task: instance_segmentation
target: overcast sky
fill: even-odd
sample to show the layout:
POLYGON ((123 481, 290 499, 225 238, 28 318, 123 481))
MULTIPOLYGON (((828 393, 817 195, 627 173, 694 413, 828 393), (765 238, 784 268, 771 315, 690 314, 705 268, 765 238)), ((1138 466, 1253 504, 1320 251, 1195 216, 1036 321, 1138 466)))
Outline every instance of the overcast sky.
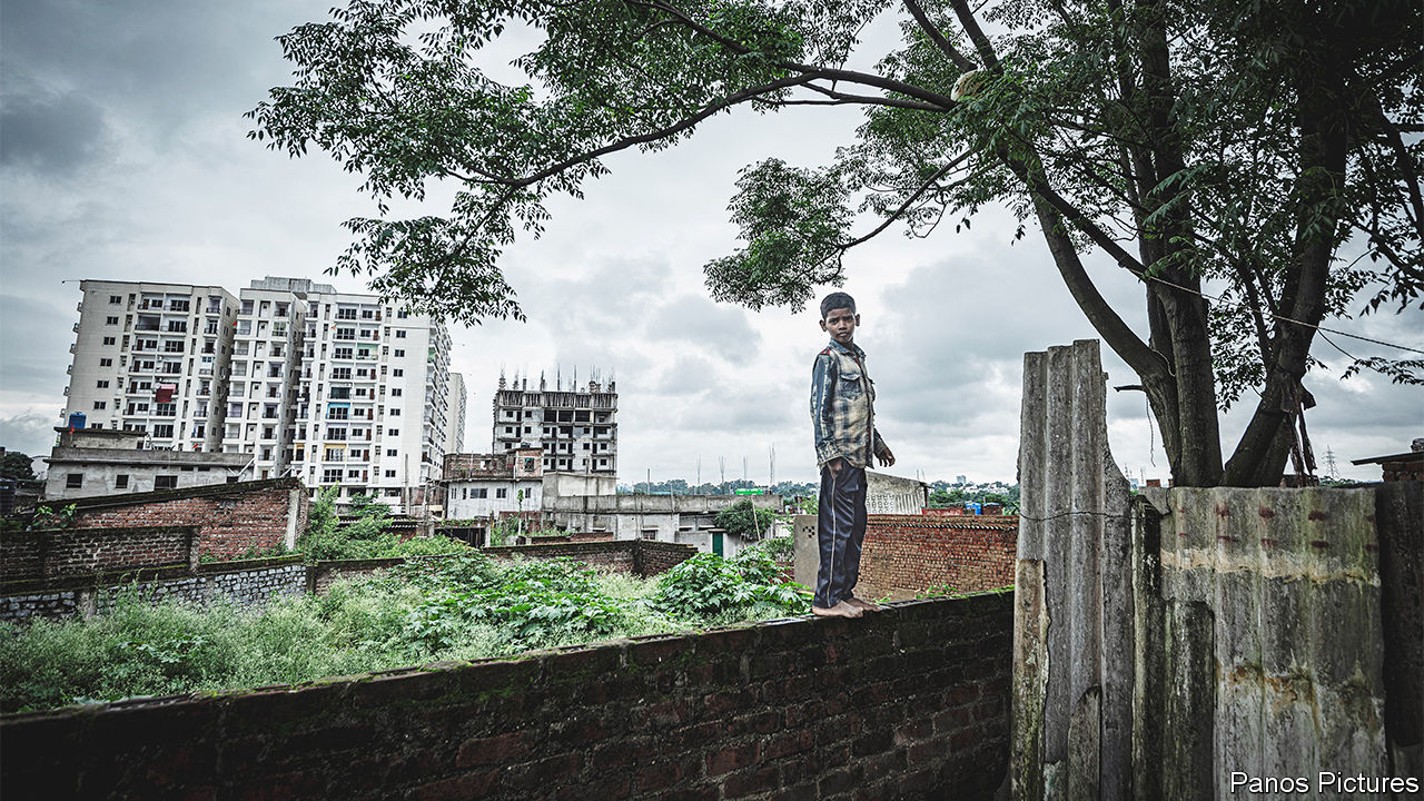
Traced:
MULTIPOLYGON (((358 278, 323 275, 348 242, 341 220, 375 213, 352 177, 319 151, 295 162, 246 139, 245 113, 290 76, 274 37, 303 22, 324 19, 331 0, 125 0, 0 0, 0 411, 0 443, 17 451, 47 453, 60 415, 81 278, 219 284, 235 293, 261 275, 304 276, 360 292, 358 278)), ((588 186, 584 201, 554 201, 546 236, 511 247, 503 263, 530 320, 453 329, 452 368, 465 374, 469 398, 466 450, 489 450, 491 397, 500 373, 588 378, 592 368, 616 379, 620 397, 620 480, 687 478, 717 481, 720 458, 728 477, 767 481, 773 447, 777 480, 815 479, 807 399, 811 360, 824 343, 815 311, 754 313, 707 298, 701 266, 737 246, 725 211, 739 168, 771 155, 802 166, 823 163, 838 145, 850 143, 861 117, 853 110, 806 109, 780 115, 732 114, 705 124, 691 141, 652 157, 630 152, 606 160, 614 174, 588 186)), ((1022 354, 1094 335, 1057 277, 1038 231, 1014 245, 1008 215, 990 210, 959 235, 947 225, 925 241, 890 233, 850 254, 846 287, 858 300, 864 325, 857 334, 877 383, 879 428, 900 459, 892 473, 928 479, 1015 480, 1022 354)), ((1421 395, 1373 375, 1338 382, 1345 359, 1322 342, 1315 354, 1332 368, 1306 379, 1321 405, 1307 417, 1318 453, 1335 452, 1341 475, 1377 481, 1377 467, 1351 467, 1350 459, 1404 451, 1424 430, 1421 395)), ((1113 455, 1131 476, 1164 477, 1169 473, 1139 392, 1111 397, 1108 421, 1113 455)), ((1337 328, 1424 348, 1424 328, 1418 313, 1333 322, 1337 328)), ((1095 262, 1105 292, 1141 330, 1141 290, 1111 265, 1095 262)), ((892 20, 872 26, 861 60, 872 59, 892 41, 892 20)), ((1119 360, 1104 352, 1110 383, 1137 383, 1119 360)), ((1224 422, 1224 448, 1229 453, 1246 420, 1237 414, 1224 422)), ((1336 337, 1358 356, 1401 354, 1336 337)), ((491 53, 491 70, 503 69, 515 49, 491 53)))

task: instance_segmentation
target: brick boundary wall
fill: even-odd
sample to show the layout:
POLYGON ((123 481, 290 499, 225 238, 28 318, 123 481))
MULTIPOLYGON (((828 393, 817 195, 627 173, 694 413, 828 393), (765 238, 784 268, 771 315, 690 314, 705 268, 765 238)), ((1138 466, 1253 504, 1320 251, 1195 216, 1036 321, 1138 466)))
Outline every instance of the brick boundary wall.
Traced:
POLYGON ((300 479, 284 478, 139 493, 119 494, 55 501, 56 508, 73 504, 76 508, 75 525, 90 528, 126 528, 147 526, 190 525, 198 528, 198 549, 201 554, 231 559, 253 550, 269 549, 285 543, 289 529, 298 533, 306 529, 310 501, 300 479), (298 505, 296 523, 289 522, 290 507, 294 500, 298 505))
POLYGON ((273 595, 292 595, 304 593, 308 587, 307 569, 298 555, 264 559, 199 565, 196 569, 188 565, 172 565, 64 576, 56 578, 0 582, 0 621, 24 622, 36 617, 56 618, 79 614, 103 613, 109 610, 117 593, 131 590, 154 602, 172 598, 203 606, 220 597, 239 606, 250 608, 264 605, 273 595))
POLYGON ((1012 585, 1015 579, 1018 520, 1015 516, 870 515, 863 547, 858 593, 871 597, 908 598, 933 587, 949 586, 960 592, 986 591, 1012 585))
POLYGON ((480 549, 492 558, 512 558, 517 555, 537 559, 569 557, 589 564, 644 576, 657 575, 695 555, 698 549, 690 545, 639 540, 603 540, 588 542, 561 542, 541 544, 493 547, 480 549))
MULTIPOLYGON (((308 568, 307 589, 308 594, 325 594, 333 584, 339 580, 368 577, 405 562, 403 557, 381 559, 341 560, 320 561, 308 568)), ((423 558, 443 558, 437 556, 423 558)))
POLYGON ((192 547, 198 532, 196 527, 184 525, 163 525, 140 527, 81 527, 6 533, 0 536, 0 582, 90 574, 159 565, 190 564, 197 560, 192 547))
POLYGON ((992 798, 1008 769, 1013 595, 984 594, 962 599, 907 602, 859 620, 800 618, 684 635, 657 636, 527 654, 514 659, 453 663, 212 696, 180 696, 0 717, 0 796, 8 798, 320 798, 440 801, 448 798, 673 801, 992 798))

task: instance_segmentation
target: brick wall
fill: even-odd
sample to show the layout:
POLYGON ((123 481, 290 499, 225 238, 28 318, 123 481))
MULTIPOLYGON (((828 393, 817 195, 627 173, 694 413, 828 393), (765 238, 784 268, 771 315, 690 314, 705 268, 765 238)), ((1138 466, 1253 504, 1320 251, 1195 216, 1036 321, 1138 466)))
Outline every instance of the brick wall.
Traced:
POLYGON ((596 566, 644 576, 660 574, 696 554, 696 548, 688 545, 638 540, 604 540, 584 542, 559 542, 531 545, 505 546, 482 549, 484 553, 494 558, 511 558, 517 555, 537 559, 568 557, 596 566))
POLYGON ((379 559, 321 561, 310 567, 308 578, 308 592, 312 594, 324 594, 330 589, 331 585, 340 580, 369 577, 404 562, 405 558, 385 558, 379 559))
POLYGON ((259 607, 276 595, 291 595, 304 593, 308 586, 307 566, 301 564, 299 556, 204 564, 195 568, 187 563, 99 573, 80 573, 36 579, 0 582, 0 620, 23 622, 36 617, 57 618, 78 614, 105 613, 111 609, 117 592, 137 592, 141 597, 154 602, 174 599, 202 606, 220 598, 243 607, 259 607))
POLYGON ((267 549, 283 544, 288 532, 290 507, 294 500, 298 504, 295 531, 300 532, 306 527, 309 501, 298 479, 276 479, 154 492, 103 496, 76 500, 76 525, 91 528, 115 528, 169 525, 197 526, 199 553, 230 559, 252 551, 267 549))
POLYGON ((145 566, 173 564, 189 564, 197 560, 191 552, 197 529, 181 524, 143 527, 86 527, 7 533, 0 538, 0 582, 118 571, 145 566))
POLYGON ((636 542, 636 573, 641 576, 659 575, 697 554, 697 549, 692 545, 641 540, 636 542))
POLYGON ((948 585, 961 592, 985 591, 1014 584, 1018 517, 991 516, 871 515, 869 519, 863 549, 858 594, 868 597, 907 598, 930 588, 948 585))
POLYGON ((153 699, 0 718, 0 797, 201 798, 486 799, 680 799, 684 801, 991 798, 1007 772, 1013 595, 995 594, 964 599, 908 602, 856 621, 803 618, 689 635, 652 637, 474 663, 444 663, 384 674, 217 696, 153 699))

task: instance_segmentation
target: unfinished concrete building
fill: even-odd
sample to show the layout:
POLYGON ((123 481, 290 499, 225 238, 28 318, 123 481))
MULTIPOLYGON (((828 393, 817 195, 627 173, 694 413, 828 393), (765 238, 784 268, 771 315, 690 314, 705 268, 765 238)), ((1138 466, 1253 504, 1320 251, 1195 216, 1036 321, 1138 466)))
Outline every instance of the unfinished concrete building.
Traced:
POLYGON ((617 475, 617 396, 615 383, 611 379, 605 387, 597 378, 580 387, 575 380, 567 390, 559 378, 551 390, 542 374, 535 389, 529 389, 529 378, 516 376, 509 384, 501 374, 493 405, 493 453, 500 454, 522 448, 537 448, 543 452, 544 471, 617 475))

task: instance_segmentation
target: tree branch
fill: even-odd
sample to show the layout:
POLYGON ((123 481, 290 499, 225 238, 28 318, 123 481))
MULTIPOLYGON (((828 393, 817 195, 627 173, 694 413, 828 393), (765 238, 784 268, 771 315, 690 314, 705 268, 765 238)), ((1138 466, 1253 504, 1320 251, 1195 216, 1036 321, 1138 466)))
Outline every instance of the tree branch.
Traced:
POLYGON ((942 177, 951 170, 964 162, 975 151, 967 151, 950 162, 944 165, 925 181, 901 204, 899 208, 871 232, 839 247, 842 252, 850 248, 868 241, 882 232, 894 222, 907 210, 931 187, 942 177))
POLYGON ((966 33, 974 44, 979 55, 986 67, 993 69, 998 68, 999 60, 989 40, 980 27, 966 0, 951 0, 952 7, 966 33))
POLYGON ((739 103, 754 99, 758 96, 794 86, 806 84, 815 77, 802 75, 780 79, 762 85, 738 91, 716 100, 694 114, 686 117, 671 125, 643 134, 621 138, 601 147, 564 160, 524 177, 503 182, 507 186, 521 188, 553 176, 572 167, 633 146, 658 141, 691 128, 700 122, 739 103))
POLYGON ((903 0, 904 4, 927 37, 962 71, 967 72, 975 69, 977 65, 957 50, 931 21, 917 0, 903 0))

